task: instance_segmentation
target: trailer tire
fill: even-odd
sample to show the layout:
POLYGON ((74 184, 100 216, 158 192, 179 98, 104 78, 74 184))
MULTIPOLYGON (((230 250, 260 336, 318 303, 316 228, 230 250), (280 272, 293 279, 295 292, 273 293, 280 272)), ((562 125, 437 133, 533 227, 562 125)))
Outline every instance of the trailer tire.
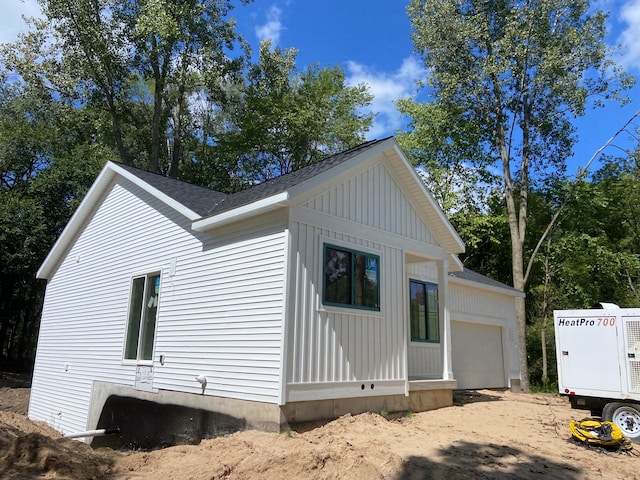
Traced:
POLYGON ((640 443, 640 405, 616 402, 605 404, 602 414, 602 418, 606 421, 610 421, 616 424, 622 431, 625 436, 636 443, 640 443))

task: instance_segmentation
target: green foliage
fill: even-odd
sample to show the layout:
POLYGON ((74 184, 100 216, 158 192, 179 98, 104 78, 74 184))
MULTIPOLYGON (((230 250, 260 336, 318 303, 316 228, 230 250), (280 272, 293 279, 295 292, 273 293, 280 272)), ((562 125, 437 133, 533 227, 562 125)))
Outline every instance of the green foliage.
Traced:
POLYGON ((527 347, 529 374, 531 385, 537 387, 540 391, 553 392, 557 392, 557 384, 558 380, 557 373, 553 319, 552 313, 545 323, 543 319, 538 319, 535 323, 531 324, 527 330, 527 347), (541 331, 544 327, 545 333, 544 337, 545 341, 547 369, 546 378, 543 367, 543 359, 541 339, 541 331))
POLYGON ((88 187, 103 164, 106 157, 114 153, 95 142, 96 126, 85 113, 49 96, 41 91, 17 82, 0 79, 0 319, 0 362, 6 369, 29 369, 33 360, 38 322, 45 283, 35 279, 35 273, 88 187))
POLYGON ((285 51, 276 48, 272 50, 269 42, 263 42, 260 47, 260 61, 249 70, 247 85, 234 108, 224 112, 224 129, 216 138, 216 153, 234 173, 242 184, 252 184, 296 170, 330 155, 362 143, 364 136, 372 121, 371 115, 361 113, 361 108, 369 104, 372 98, 364 85, 353 87, 345 86, 345 73, 339 68, 320 68, 314 65, 299 71, 295 65, 296 52, 293 48, 285 51))
MULTIPOLYGON (((587 0, 543 0, 535 2, 508 0, 489 2, 474 0, 412 0, 407 10, 413 30, 412 39, 429 75, 425 80, 427 102, 421 107, 400 103, 404 112, 412 115, 412 128, 426 154, 419 153, 416 162, 428 157, 444 171, 467 160, 479 178, 499 170, 511 244, 511 266, 513 287, 524 291, 528 280, 525 270, 525 247, 528 241, 529 195, 531 188, 553 181, 564 173, 564 160, 569 157, 575 140, 572 118, 583 114, 588 101, 601 106, 604 99, 620 99, 620 92, 633 84, 633 79, 614 65, 604 42, 606 15, 590 8, 587 0)), ((526 314, 524 300, 516 300, 523 389, 528 390, 526 360, 526 314)))

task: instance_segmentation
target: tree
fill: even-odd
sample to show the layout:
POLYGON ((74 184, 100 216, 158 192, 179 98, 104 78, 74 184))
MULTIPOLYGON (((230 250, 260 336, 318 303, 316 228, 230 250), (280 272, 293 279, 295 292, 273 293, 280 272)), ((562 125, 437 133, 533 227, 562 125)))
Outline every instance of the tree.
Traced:
POLYGON ((189 95, 201 93, 215 97, 215 92, 206 88, 241 70, 246 62, 246 50, 235 58, 230 57, 232 50, 239 44, 245 46, 235 31, 235 23, 228 15, 233 6, 231 0, 101 0, 74 2, 67 0, 39 0, 46 20, 30 19, 31 29, 14 44, 5 45, 3 49, 4 64, 32 85, 37 84, 54 95, 80 106, 100 106, 109 115, 110 129, 102 138, 114 146, 121 161, 174 177, 178 175, 180 163, 186 159, 182 141, 191 134, 184 130, 190 114, 189 95))
POLYGON ((533 383, 540 382, 543 386, 554 379, 548 368, 547 353, 553 361, 553 344, 549 320, 554 309, 592 308, 602 301, 610 302, 625 306, 637 306, 640 298, 640 239, 637 235, 640 216, 640 172, 635 154, 627 158, 605 159, 603 167, 588 178, 577 182, 559 181, 542 191, 538 190, 531 198, 537 199, 531 207, 530 228, 537 233, 545 229, 551 216, 561 204, 565 206, 565 210, 533 262, 527 295, 530 306, 528 317, 532 325, 528 337, 530 368, 533 383))
POLYGON ((21 370, 31 367, 37 337, 38 323, 45 284, 35 278, 35 273, 87 189, 108 157, 114 155, 113 151, 96 142, 96 126, 101 122, 89 111, 74 108, 62 101, 53 99, 46 90, 31 87, 20 82, 7 80, 7 76, 0 74, 0 319, 0 363, 6 368, 21 370))
POLYGON ((296 49, 283 51, 277 48, 272 50, 269 42, 263 42, 260 47, 260 62, 249 70, 247 86, 242 88, 235 107, 222 113, 224 120, 219 123, 225 127, 215 139, 217 153, 245 186, 290 172, 356 145, 364 141, 364 134, 371 125, 373 116, 361 112, 373 98, 364 85, 352 87, 345 85, 345 73, 338 67, 330 68, 308 67, 300 71, 295 67, 296 49))
MULTIPOLYGON (((450 114, 454 131, 461 125, 475 134, 490 162, 483 156, 468 159, 480 170, 494 164, 499 167, 511 241, 512 279, 514 288, 525 291, 527 280, 525 273, 525 244, 527 233, 529 191, 536 183, 542 184, 546 178, 563 174, 565 162, 575 141, 571 118, 583 114, 589 99, 595 98, 595 105, 602 105, 602 99, 619 98, 619 92, 632 84, 632 79, 612 64, 604 41, 606 16, 600 11, 591 12, 586 0, 541 0, 537 1, 499 0, 489 2, 473 0, 413 0, 407 9, 413 29, 412 37, 416 51, 420 54, 429 73, 425 83, 430 100, 441 110, 450 114)), ((528 389, 525 299, 517 299, 516 308, 523 389, 528 389)))

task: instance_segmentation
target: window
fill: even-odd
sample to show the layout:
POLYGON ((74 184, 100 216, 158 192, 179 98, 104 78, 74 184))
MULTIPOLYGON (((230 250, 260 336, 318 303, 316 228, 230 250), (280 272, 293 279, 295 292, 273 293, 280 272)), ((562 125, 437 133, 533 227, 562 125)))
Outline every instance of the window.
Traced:
POLYGON ((373 310, 380 311, 379 272, 379 256, 373 255, 325 244, 324 249, 324 304, 373 310))
POLYGON ((439 342, 439 319, 438 296, 438 286, 434 284, 410 280, 410 311, 411 341, 434 342, 439 342))
POLYGON ((160 286, 160 273, 154 273, 133 278, 131 287, 130 300, 124 358, 128 360, 152 360, 157 310, 160 286))

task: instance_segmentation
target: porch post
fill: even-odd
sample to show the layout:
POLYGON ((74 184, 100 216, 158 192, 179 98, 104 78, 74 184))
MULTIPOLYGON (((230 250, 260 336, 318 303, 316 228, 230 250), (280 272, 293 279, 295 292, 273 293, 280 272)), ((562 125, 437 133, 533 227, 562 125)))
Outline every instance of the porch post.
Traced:
POLYGON ((442 336, 441 340, 443 359, 443 367, 442 378, 446 380, 453 380, 454 376, 452 370, 451 337, 450 312, 449 305, 449 292, 448 259, 444 258, 436 261, 438 277, 438 296, 439 312, 442 336))

